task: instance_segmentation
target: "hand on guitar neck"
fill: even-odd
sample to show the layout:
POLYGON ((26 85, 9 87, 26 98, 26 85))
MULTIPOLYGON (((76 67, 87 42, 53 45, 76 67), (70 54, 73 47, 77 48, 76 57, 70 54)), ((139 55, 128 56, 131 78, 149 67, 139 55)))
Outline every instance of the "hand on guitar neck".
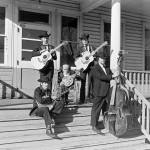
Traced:
POLYGON ((75 61, 76 68, 77 66, 79 69, 83 68, 85 70, 88 66, 94 59, 93 55, 100 50, 103 46, 107 45, 107 42, 105 42, 101 44, 96 50, 91 52, 91 53, 88 51, 84 52, 82 57, 77 58, 75 61))
POLYGON ((47 49, 42 49, 40 52, 40 54, 44 53, 46 50, 47 49))

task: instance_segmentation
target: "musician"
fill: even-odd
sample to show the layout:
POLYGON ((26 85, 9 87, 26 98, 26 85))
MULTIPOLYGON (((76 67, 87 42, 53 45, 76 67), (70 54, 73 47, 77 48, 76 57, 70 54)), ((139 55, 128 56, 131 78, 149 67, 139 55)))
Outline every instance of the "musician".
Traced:
POLYGON ((110 69, 105 66, 106 57, 104 52, 100 52, 96 54, 96 56, 98 63, 92 68, 91 73, 93 80, 93 96, 94 94, 93 103, 91 114, 91 122, 92 130, 97 133, 99 134, 103 134, 102 133, 98 128, 97 130, 98 120, 100 115, 101 109, 104 116, 104 112, 107 111, 108 107, 108 103, 106 101, 107 95, 108 97, 108 93, 110 86, 110 80, 118 76, 120 74, 117 72, 116 71, 113 75, 110 69))
POLYGON ((29 114, 31 116, 36 116, 43 117, 45 122, 46 128, 46 134, 51 137, 54 138, 56 137, 54 133, 52 131, 52 124, 56 123, 55 122, 55 117, 60 114, 63 107, 64 107, 64 103, 63 99, 62 101, 59 100, 58 102, 56 99, 56 101, 52 100, 51 95, 51 93, 49 89, 48 88, 49 79, 47 77, 43 77, 38 80, 40 82, 40 86, 35 89, 34 94, 33 108, 31 110, 29 114), (54 101, 54 103, 52 102, 54 101))
MULTIPOLYGON (((43 67, 40 71, 39 69, 40 77, 40 78, 45 77, 47 77, 49 81, 49 88, 51 92, 52 88, 52 80, 54 72, 54 64, 53 60, 56 60, 57 58, 56 52, 54 52, 50 55, 52 55, 52 59, 49 60, 44 67, 44 69, 43 67)), ((45 32, 38 37, 40 38, 42 43, 41 46, 33 50, 32 55, 32 57, 39 56, 44 52, 47 50, 51 50, 54 49, 54 46, 48 44, 49 38, 49 36, 52 35, 45 32)))
MULTIPOLYGON (((87 73, 88 75, 88 94, 90 94, 91 82, 91 78, 90 73, 91 69, 94 65, 96 62, 97 61, 93 61, 88 65, 87 69, 82 72, 82 71, 80 72, 81 80, 80 96, 80 99, 79 104, 83 104, 85 100, 85 91, 86 79, 87 73)), ((89 45, 89 35, 87 34, 83 34, 79 39, 81 40, 82 44, 82 46, 78 48, 78 49, 74 55, 74 59, 76 59, 83 56, 85 52, 89 51, 90 53, 96 49, 96 48, 89 45)))
MULTIPOLYGON (((60 85, 61 89, 61 94, 62 92, 66 92, 61 96, 61 99, 65 100, 66 104, 68 104, 69 103, 68 98, 69 91, 67 92, 64 91, 67 91, 70 87, 71 86, 73 85, 67 86, 65 84, 65 78, 66 78, 73 75, 74 73, 75 75, 75 71, 72 71, 69 65, 70 64, 65 64, 63 65, 62 65, 61 69, 58 75, 58 81, 60 85)), ((75 78, 79 79, 81 77, 77 76, 75 78)), ((74 83, 73 84, 74 86, 74 83)))

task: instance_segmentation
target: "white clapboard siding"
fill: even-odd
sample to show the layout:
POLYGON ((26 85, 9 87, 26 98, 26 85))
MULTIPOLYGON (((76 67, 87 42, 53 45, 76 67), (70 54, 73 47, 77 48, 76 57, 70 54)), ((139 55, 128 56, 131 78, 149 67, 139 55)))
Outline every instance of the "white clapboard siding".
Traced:
MULTIPOLYGON (((125 12, 122 10, 121 9, 121 14, 122 20, 125 20, 125 35, 122 36, 125 36, 125 42, 124 40, 125 50, 129 53, 126 55, 125 64, 125 69, 132 70, 142 70, 143 64, 144 63, 143 58, 143 23, 142 23, 145 18, 145 16, 140 15, 131 13, 129 12, 125 12)), ((99 23, 101 20, 101 16, 103 16, 102 19, 105 19, 104 15, 105 17, 106 15, 106 20, 107 20, 111 22, 111 10, 110 8, 100 7, 92 11, 93 14, 99 14, 99 23), (109 20, 107 19, 110 18, 109 20)), ((92 21, 95 20, 95 16, 91 14, 90 18, 89 16, 88 16, 92 21)), ((148 17, 146 18, 149 23, 150 19, 150 18, 148 17)), ((93 34, 95 30, 96 32, 96 29, 93 29, 93 34)), ((88 19, 87 16, 86 18, 88 19)), ((103 32, 102 30, 101 33, 103 32)))
POLYGON ((96 47, 100 45, 101 43, 100 38, 101 40, 100 33, 101 29, 101 25, 99 13, 96 13, 92 11, 91 12, 83 15, 83 33, 87 34, 91 35, 90 36, 89 40, 91 45, 96 46, 96 47))
MULTIPOLYGON (((80 4, 79 3, 75 1, 71 1, 71 0, 70 1, 66 0, 42 0, 40 4, 40 5, 54 7, 55 8, 59 8, 71 10, 78 11, 80 10, 80 4)), ((36 3, 39 1, 35 0, 28 0, 30 4, 31 3, 36 3)), ((17 0, 20 2, 26 2, 26 0, 17 0)))

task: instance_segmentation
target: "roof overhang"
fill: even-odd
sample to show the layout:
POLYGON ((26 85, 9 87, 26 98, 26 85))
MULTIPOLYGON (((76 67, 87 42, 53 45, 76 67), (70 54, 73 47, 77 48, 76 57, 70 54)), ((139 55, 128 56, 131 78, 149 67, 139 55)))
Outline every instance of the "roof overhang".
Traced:
POLYGON ((84 1, 80 1, 80 9, 81 13, 86 13, 93 10, 94 9, 106 3, 110 2, 110 0, 82 0, 84 1))

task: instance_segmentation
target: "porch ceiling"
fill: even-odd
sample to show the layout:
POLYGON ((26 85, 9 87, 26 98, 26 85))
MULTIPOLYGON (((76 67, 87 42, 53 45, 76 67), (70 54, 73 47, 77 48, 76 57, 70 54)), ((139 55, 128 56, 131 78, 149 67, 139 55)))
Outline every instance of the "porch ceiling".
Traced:
MULTIPOLYGON (((132 13, 139 14, 147 16, 150 16, 150 9, 149 11, 150 5, 150 0, 120 0, 121 2, 121 10, 124 11, 130 12, 132 13)), ((66 0, 64 1, 69 1, 69 2, 71 1, 75 3, 78 3, 80 6, 80 12, 82 13, 86 13, 93 10, 94 9, 100 6, 107 7, 107 8, 111 8, 111 1, 113 0, 66 0)), ((52 0, 29 0, 27 1, 37 2, 41 1, 42 2, 46 2, 47 4, 52 0)), ((62 1, 60 0, 54 0, 57 1, 62 1)), ((21 0, 23 1, 25 0, 21 0)))
MULTIPOLYGON (((124 11, 132 13, 137 14, 148 16, 150 16, 150 0, 121 0, 121 10, 124 11)), ((108 2, 103 5, 104 7, 108 7, 111 8, 111 4, 111 0, 110 1, 110 2, 108 2)))

